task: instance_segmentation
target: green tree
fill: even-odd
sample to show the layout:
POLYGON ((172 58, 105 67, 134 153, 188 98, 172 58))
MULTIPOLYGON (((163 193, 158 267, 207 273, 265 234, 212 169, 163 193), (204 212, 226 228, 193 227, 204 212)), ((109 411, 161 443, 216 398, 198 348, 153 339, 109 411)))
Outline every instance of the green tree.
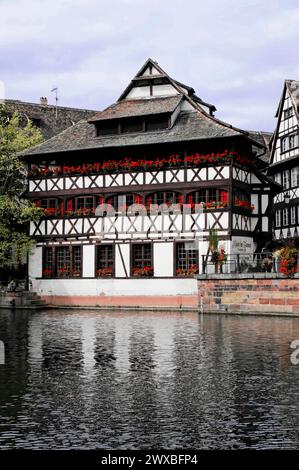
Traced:
POLYGON ((19 156, 23 150, 41 142, 42 136, 39 130, 33 126, 29 119, 24 124, 16 112, 12 116, 4 106, 0 106, 0 274, 3 279, 5 272, 14 272, 22 263, 27 255, 34 246, 34 241, 28 236, 28 222, 38 220, 41 216, 41 210, 25 198, 24 194, 26 190, 26 169, 22 161, 19 156))

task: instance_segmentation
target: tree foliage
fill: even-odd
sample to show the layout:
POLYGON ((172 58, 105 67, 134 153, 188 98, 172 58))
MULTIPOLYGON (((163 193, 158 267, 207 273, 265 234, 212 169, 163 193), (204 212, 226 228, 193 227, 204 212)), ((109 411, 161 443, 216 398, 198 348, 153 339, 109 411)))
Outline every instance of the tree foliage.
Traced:
POLYGON ((13 270, 21 264, 28 252, 32 249, 34 242, 28 235, 28 222, 32 220, 38 220, 41 216, 41 210, 24 197, 24 193, 26 190, 26 169, 19 155, 23 150, 41 142, 42 136, 39 130, 33 126, 28 118, 25 123, 21 122, 20 116, 16 113, 10 114, 4 106, 0 106, 0 266, 2 273, 6 270, 13 270))

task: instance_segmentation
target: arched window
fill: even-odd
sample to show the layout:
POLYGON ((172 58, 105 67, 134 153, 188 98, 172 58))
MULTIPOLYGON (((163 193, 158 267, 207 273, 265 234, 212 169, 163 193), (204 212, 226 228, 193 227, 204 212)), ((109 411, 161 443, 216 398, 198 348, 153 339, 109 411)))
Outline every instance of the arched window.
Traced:
POLYGON ((159 205, 165 204, 169 205, 174 204, 182 204, 183 202, 183 194, 177 192, 169 191, 160 191, 162 192, 158 192, 152 193, 146 197, 146 205, 149 206, 152 204, 159 205))
POLYGON ((187 194, 187 203, 192 205, 197 204, 203 204, 203 207, 207 209, 218 208, 223 208, 227 206, 229 201, 228 200, 228 191, 220 189, 208 188, 203 189, 187 194))
POLYGON ((115 212, 127 210, 127 208, 133 205, 134 204, 143 204, 143 199, 141 195, 132 193, 133 194, 116 194, 111 196, 111 195, 106 198, 105 203, 110 205, 114 208, 115 212))
POLYGON ((86 195, 82 196, 74 197, 67 199, 66 204, 66 210, 65 212, 67 216, 90 216, 94 215, 96 210, 97 206, 103 203, 104 199, 102 195, 86 195))
POLYGON ((34 201, 35 205, 43 210, 46 217, 56 217, 60 215, 62 215, 61 212, 63 201, 62 201, 57 198, 42 198, 44 199, 39 199, 34 201))

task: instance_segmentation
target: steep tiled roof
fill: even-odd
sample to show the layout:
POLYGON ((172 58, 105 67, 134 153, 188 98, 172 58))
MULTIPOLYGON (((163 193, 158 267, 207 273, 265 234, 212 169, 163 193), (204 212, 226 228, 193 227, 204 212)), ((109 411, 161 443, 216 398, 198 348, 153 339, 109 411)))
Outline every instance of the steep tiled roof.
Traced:
POLYGON ((148 99, 133 99, 120 101, 108 107, 108 108, 101 112, 96 113, 88 122, 94 122, 103 120, 121 118, 139 116, 156 114, 167 113, 172 113, 183 98, 182 94, 174 96, 148 99))
POLYGON ((49 140, 23 153, 25 154, 36 155, 41 154, 74 150, 103 148, 167 143, 185 141, 200 140, 244 135, 243 132, 232 128, 198 111, 192 112, 181 112, 172 128, 153 132, 143 132, 96 137, 95 132, 94 125, 82 120, 75 125, 49 140))
POLYGON ((287 89, 288 89, 295 108, 297 119, 299 119, 299 109, 298 111, 299 103, 299 81, 293 80, 287 80, 285 81, 286 85, 287 89))
POLYGON ((249 136, 255 141, 260 143, 261 145, 265 146, 265 153, 259 149, 255 149, 257 152, 257 156, 259 156, 262 161, 268 164, 269 163, 270 155, 270 142, 273 136, 273 133, 269 132, 257 131, 247 131, 249 132, 249 136))

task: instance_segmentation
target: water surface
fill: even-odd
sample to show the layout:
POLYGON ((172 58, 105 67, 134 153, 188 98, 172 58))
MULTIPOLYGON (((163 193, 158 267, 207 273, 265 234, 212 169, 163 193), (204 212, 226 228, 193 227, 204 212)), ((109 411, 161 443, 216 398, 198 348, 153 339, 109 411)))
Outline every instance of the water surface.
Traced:
POLYGON ((227 316, 169 313, 123 313, 76 311, 15 312, 0 310, 0 338, 6 345, 6 365, 0 365, 0 448, 47 449, 122 449, 179 448, 184 449, 299 448, 299 367, 290 363, 290 342, 299 338, 299 318, 255 317, 227 316))

